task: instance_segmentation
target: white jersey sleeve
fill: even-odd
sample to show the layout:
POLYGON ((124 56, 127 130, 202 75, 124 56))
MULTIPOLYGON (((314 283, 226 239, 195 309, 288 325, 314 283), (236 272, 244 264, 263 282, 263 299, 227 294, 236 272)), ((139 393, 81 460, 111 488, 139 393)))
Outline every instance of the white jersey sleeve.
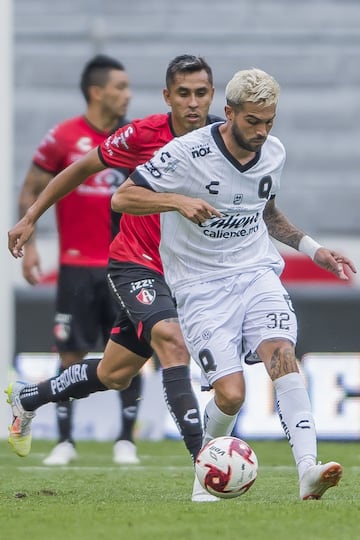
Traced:
POLYGON ((279 191, 281 174, 285 160, 285 149, 277 138, 269 136, 262 148, 252 161, 243 166, 230 154, 225 146, 219 131, 219 124, 213 124, 173 140, 165 146, 148 162, 138 167, 131 177, 136 183, 160 192, 174 192, 206 200, 222 214, 222 218, 214 217, 199 225, 195 224, 176 211, 161 213, 161 234, 160 251, 167 281, 174 290, 184 284, 195 283, 230 275, 234 273, 273 268, 278 274, 282 271, 283 261, 270 239, 263 218, 263 211, 267 201, 279 191))

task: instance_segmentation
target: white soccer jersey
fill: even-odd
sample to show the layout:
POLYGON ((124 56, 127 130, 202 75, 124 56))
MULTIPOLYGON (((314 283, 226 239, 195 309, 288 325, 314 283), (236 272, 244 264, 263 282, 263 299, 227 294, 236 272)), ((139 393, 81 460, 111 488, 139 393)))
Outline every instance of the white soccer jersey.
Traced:
POLYGON ((174 192, 205 200, 221 212, 223 217, 214 217, 199 225, 195 224, 176 211, 161 213, 161 236, 160 249, 166 280, 175 292, 182 284, 197 283, 242 272, 273 268, 278 275, 282 272, 284 262, 269 237, 263 217, 263 211, 268 199, 278 193, 281 174, 285 160, 285 151, 283 145, 276 137, 270 136, 252 161, 243 166, 228 152, 220 135, 218 123, 197 130, 173 140, 162 148, 150 161, 138 167, 131 177, 136 184, 149 187, 155 191, 164 192, 174 192))

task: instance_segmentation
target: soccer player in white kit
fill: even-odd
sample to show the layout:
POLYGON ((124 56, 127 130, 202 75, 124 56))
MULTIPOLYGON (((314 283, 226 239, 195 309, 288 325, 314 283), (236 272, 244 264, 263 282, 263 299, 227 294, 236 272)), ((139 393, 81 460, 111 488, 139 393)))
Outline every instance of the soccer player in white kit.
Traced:
POLYGON ((334 251, 323 247, 293 225, 275 204, 285 159, 285 150, 280 140, 269 134, 274 122, 279 93, 279 84, 269 75, 257 68, 237 72, 226 87, 226 122, 210 125, 173 140, 165 146, 149 161, 138 168, 112 197, 112 208, 116 211, 136 214, 161 213, 161 238, 160 251, 167 281, 176 299, 180 324, 190 353, 215 391, 205 410, 204 444, 216 437, 230 434, 245 396, 242 359, 248 353, 255 353, 264 364, 273 382, 280 420, 293 452, 299 476, 301 499, 319 499, 328 488, 338 484, 342 474, 342 466, 335 462, 317 465, 317 440, 309 396, 299 373, 295 352, 297 321, 289 296, 279 279, 284 263, 270 236, 310 256, 320 266, 345 279, 344 265, 357 272, 351 260, 334 251))

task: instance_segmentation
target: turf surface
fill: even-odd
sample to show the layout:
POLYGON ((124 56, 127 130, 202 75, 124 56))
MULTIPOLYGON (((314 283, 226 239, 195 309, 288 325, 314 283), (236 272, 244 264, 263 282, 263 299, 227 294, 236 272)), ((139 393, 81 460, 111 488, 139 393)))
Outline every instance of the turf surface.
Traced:
POLYGON ((182 443, 178 441, 151 442, 139 441, 137 446, 142 465, 122 467, 112 464, 112 443, 78 442, 79 459, 68 467, 44 467, 41 462, 52 445, 47 441, 34 441, 31 455, 22 459, 13 454, 6 441, 0 441, 0 537, 5 540, 109 540, 117 539, 130 540, 235 540, 239 539, 260 540, 360 540, 360 444, 356 442, 348 443, 319 442, 319 459, 323 461, 336 460, 344 465, 344 475, 338 487, 330 489, 321 501, 299 501, 297 475, 287 441, 249 441, 258 456, 259 464, 258 478, 250 490, 240 498, 214 503, 195 504, 190 501, 193 478, 192 466, 182 443))

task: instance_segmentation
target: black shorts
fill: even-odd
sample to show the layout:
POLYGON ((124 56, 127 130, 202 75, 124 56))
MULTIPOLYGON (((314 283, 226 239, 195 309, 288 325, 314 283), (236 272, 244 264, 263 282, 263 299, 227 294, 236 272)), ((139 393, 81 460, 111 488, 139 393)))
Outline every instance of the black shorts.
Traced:
POLYGON ((74 352, 87 351, 102 350, 109 337, 117 312, 117 306, 109 289, 107 278, 107 268, 68 266, 60 266, 57 288, 56 311, 54 325, 54 333, 56 345, 59 352, 74 352))
MULTIPOLYGON (((142 340, 150 345, 152 327, 159 321, 169 318, 177 318, 177 310, 169 288, 166 283, 163 275, 159 273, 140 265, 126 263, 110 260, 108 268, 108 279, 110 287, 117 302, 121 312, 118 317, 117 322, 124 324, 124 316, 126 315, 134 326, 136 334, 138 340, 142 340)), ((112 340, 114 337, 115 323, 111 336, 112 340)))

